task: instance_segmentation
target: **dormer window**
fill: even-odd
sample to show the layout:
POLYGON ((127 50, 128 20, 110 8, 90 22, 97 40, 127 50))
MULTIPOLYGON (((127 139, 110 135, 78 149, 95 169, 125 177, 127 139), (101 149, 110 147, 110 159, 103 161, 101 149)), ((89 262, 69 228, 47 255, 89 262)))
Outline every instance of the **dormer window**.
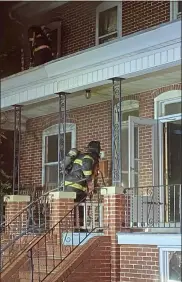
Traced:
POLYGON ((96 14, 96 45, 111 41, 111 40, 116 39, 120 34, 121 36, 121 6, 120 8, 121 3, 119 2, 105 2, 98 6, 96 14))

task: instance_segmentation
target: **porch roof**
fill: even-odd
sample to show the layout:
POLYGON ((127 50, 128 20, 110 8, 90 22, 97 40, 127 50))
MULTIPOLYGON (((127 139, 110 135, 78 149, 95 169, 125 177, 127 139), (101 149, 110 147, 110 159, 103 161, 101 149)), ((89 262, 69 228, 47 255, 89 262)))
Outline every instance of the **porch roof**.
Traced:
POLYGON ((30 69, 12 76, 2 79, 1 86, 1 105, 2 109, 7 110, 14 104, 29 104, 50 99, 56 93, 63 91, 71 93, 77 92, 86 89, 110 83, 108 80, 114 77, 119 77, 130 78, 175 66, 181 65, 181 21, 176 21, 171 23, 166 24, 129 36, 116 40, 110 43, 88 49, 88 50, 67 57, 61 58, 38 67, 30 69))

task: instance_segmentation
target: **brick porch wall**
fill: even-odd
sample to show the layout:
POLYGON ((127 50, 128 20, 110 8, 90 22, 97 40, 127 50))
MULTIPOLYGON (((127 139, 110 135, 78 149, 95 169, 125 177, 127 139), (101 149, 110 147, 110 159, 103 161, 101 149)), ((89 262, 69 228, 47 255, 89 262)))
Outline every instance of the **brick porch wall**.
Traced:
POLYGON ((158 246, 128 245, 120 245, 120 281, 125 282, 131 281, 136 282, 159 282, 160 278, 159 267, 159 251, 157 247, 158 246))
MULTIPOLYGON (((109 172, 111 175, 111 103, 109 101, 98 104, 88 106, 81 109, 76 109, 68 112, 67 121, 76 123, 77 147, 82 150, 89 141, 93 139, 100 140, 102 147, 105 151, 105 156, 109 161, 109 172)), ((27 125, 27 131, 22 135, 21 176, 21 182, 24 184, 30 184, 34 183, 37 185, 41 185, 42 169, 42 131, 46 128, 58 122, 58 114, 53 114, 28 120, 27 125)), ((164 87, 150 91, 125 97, 125 100, 130 99, 139 100, 139 107, 140 117, 153 118, 154 114, 154 98, 163 92, 175 89, 181 89, 181 84, 177 84, 164 87)), ((143 144, 145 149, 143 153, 148 154, 151 150, 149 145, 143 144)), ((143 133, 143 142, 145 143, 149 134, 146 129, 143 133)))
MULTIPOLYGON (((65 282, 79 282, 83 281, 90 282, 110 282, 111 280, 111 245, 110 238, 105 236, 100 238, 100 241, 97 247, 93 248, 91 253, 89 255, 89 252, 85 251, 84 255, 81 262, 77 268, 73 269, 71 274, 65 280, 65 282)), ((60 280, 58 279, 57 281, 61 281, 61 278, 60 280)), ((86 243, 88 245, 89 243, 90 242, 86 243)))

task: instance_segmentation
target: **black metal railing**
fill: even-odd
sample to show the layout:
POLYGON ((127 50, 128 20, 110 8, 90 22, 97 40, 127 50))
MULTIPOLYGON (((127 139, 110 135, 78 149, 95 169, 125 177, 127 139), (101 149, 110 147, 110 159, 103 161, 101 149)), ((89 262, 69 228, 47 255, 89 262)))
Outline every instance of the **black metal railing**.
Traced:
MULTIPOLYGON (((35 237, 39 236, 45 233, 49 229, 50 225, 51 200, 49 193, 48 191, 47 192, 29 204, 14 216, 10 219, 10 213, 9 215, 5 213, 5 221, 1 223, 0 227, 1 245, 0 251, 1 255, 1 271, 3 271, 5 267, 15 259, 17 255, 23 252, 29 244, 29 243, 33 241, 35 237)), ((8 199, 8 196, 5 197, 8 199)))
POLYGON ((181 220, 181 184, 175 184, 171 185, 155 186, 142 187, 128 188, 124 189, 125 199, 125 222, 123 227, 128 228, 180 228, 181 220))
POLYGON ((25 249, 33 239, 35 237, 29 237, 24 235, 27 235, 26 231, 25 231, 21 233, 22 234, 12 236, 11 240, 5 241, 7 240, 5 240, 1 242, 0 255, 0 273, 4 270, 9 263, 12 263, 17 255, 18 254, 20 255, 25 249))
POLYGON ((99 192, 98 193, 97 200, 92 200, 87 198, 83 199, 80 203, 76 204, 72 210, 71 210, 59 221, 34 245, 32 247, 29 252, 30 263, 29 264, 30 268, 29 270, 30 272, 31 282, 38 281, 40 282, 45 280, 47 276, 51 275, 55 271, 57 267, 61 265, 69 255, 89 237, 89 235, 95 232, 101 232, 103 228, 102 217, 102 199, 99 192))
MULTIPOLYGON (((46 233, 50 228, 52 226, 51 217, 50 217, 52 209, 52 197, 50 197, 50 193, 58 190, 48 188, 51 190, 44 194, 36 200, 32 202, 18 213, 10 220, 6 219, 0 226, 1 232, 0 231, 1 239, 1 246, 0 250, 1 256, 1 273, 5 268, 5 267, 15 259, 17 255, 23 252, 27 247, 34 239, 35 237, 40 236, 46 233)), ((86 230, 89 232, 102 226, 103 215, 102 204, 97 200, 93 200, 87 197, 87 200, 81 202, 74 208, 76 216, 77 214, 74 231, 79 230, 86 230), (81 213, 82 217, 82 221, 77 222, 78 214, 81 213)))

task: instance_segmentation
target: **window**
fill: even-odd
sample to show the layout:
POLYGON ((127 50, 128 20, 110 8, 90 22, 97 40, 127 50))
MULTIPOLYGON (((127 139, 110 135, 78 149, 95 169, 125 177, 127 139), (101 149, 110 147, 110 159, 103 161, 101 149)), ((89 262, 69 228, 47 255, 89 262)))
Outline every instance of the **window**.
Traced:
POLYGON ((171 18, 171 20, 174 20, 178 18, 181 18, 182 12, 182 2, 181 0, 179 1, 170 1, 171 18))
POLYGON ((161 248, 160 251, 160 266, 161 278, 161 282, 173 282, 182 281, 181 278, 182 278, 181 273, 181 252, 180 248, 176 248, 166 248, 165 249, 161 248))
POLYGON ((55 59, 60 57, 61 55, 61 22, 59 21, 53 21, 47 25, 45 26, 50 29, 51 33, 50 31, 50 34, 52 42, 52 44, 51 45, 54 58, 55 59))
POLYGON ((178 114, 182 112, 181 110, 182 108, 181 101, 177 101, 179 102, 176 102, 164 104, 165 110, 164 109, 165 115, 169 115, 178 114))
POLYGON ((96 13, 96 45, 111 41, 111 40, 116 39, 120 34, 121 36, 121 15, 122 17, 121 8, 121 3, 119 2, 105 2, 98 6, 96 13))
MULTIPOLYGON (((122 187, 127 188, 129 184, 128 183, 128 178, 129 174, 128 169, 128 161, 129 157, 128 150, 129 150, 128 145, 128 120, 129 116, 134 116, 138 117, 139 115, 139 102, 134 100, 129 100, 127 101, 123 101, 121 106, 122 114, 122 121, 121 146, 121 150, 122 154, 121 155, 122 159, 121 163, 122 171, 122 187)), ((135 158, 138 159, 138 128, 136 128, 135 131, 135 137, 134 135, 135 141, 135 158)), ((135 172, 136 170, 135 177, 135 186, 138 186, 138 176, 137 169, 135 166, 135 172)), ((116 113, 117 115, 117 111, 116 109, 116 113)), ((117 110, 117 105, 116 108, 117 110)))
MULTIPOLYGON (((43 132, 43 147, 42 156, 43 156, 42 160, 43 164, 42 179, 42 183, 48 185, 53 185, 57 184, 58 178, 58 132, 59 128, 58 125, 54 125, 43 132)), ((76 126, 73 124, 67 124, 66 133, 66 154, 71 148, 76 147, 76 126)))
POLYGON ((182 111, 181 102, 182 102, 181 95, 181 90, 172 90, 170 91, 164 92, 162 93, 154 99, 154 109, 155 119, 162 118, 166 119, 165 118, 166 116, 170 116, 174 119, 175 116, 177 116, 181 115, 181 109, 182 111))

